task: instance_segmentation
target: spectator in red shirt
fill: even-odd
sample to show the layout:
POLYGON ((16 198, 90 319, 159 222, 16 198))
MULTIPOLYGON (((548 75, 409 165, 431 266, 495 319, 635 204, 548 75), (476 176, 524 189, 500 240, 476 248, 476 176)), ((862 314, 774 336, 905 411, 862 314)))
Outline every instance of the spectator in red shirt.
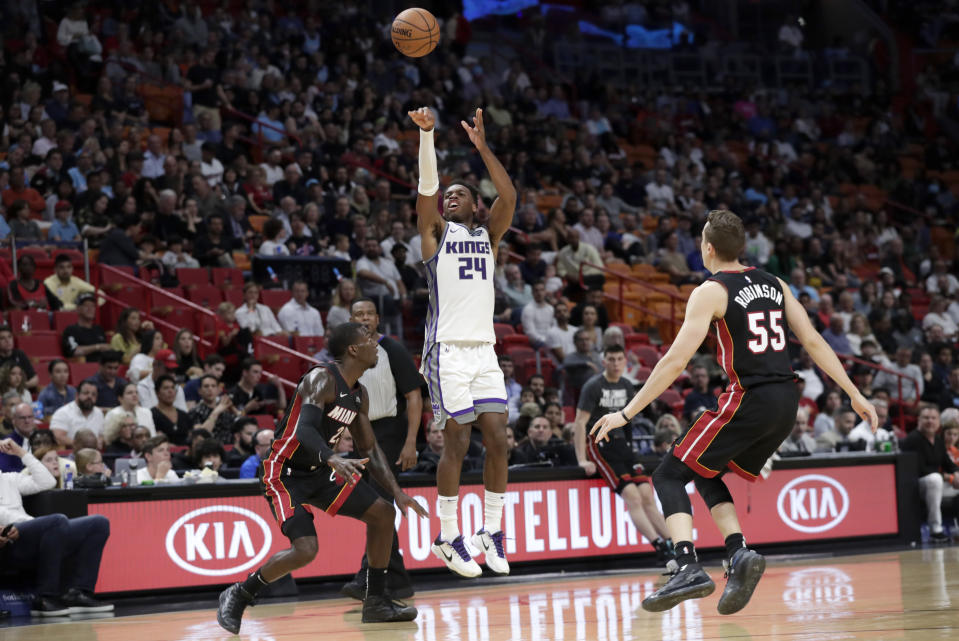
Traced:
POLYGON ((34 278, 36 266, 34 258, 30 255, 21 255, 17 260, 19 278, 11 282, 8 289, 10 303, 18 309, 27 309, 58 310, 62 305, 59 299, 38 279, 34 278))
POLYGON ((2 192, 2 201, 5 207, 9 208, 18 200, 24 200, 28 205, 32 213, 40 217, 46 206, 46 202, 38 191, 26 185, 24 171, 22 167, 15 167, 10 170, 9 181, 9 188, 2 192))

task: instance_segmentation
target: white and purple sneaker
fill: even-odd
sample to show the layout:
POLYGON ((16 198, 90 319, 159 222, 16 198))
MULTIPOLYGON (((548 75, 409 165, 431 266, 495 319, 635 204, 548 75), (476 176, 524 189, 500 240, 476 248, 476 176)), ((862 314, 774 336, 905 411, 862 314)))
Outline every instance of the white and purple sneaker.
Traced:
POLYGON ((490 534, 485 528, 477 532, 471 539, 473 545, 485 554, 485 561, 488 568, 496 574, 504 575, 508 575, 510 571, 509 565, 506 559, 504 544, 504 535, 502 531, 490 534))
POLYGON ((465 545, 464 537, 460 534, 452 542, 444 541, 439 535, 432 544, 431 549, 435 556, 444 562, 449 569, 455 573, 467 578, 475 578, 482 574, 481 568, 471 556, 465 545))

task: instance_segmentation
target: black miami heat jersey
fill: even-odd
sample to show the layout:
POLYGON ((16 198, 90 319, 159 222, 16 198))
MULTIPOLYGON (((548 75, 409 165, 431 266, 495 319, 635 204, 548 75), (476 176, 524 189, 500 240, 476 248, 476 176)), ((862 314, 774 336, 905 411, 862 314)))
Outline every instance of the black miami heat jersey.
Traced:
POLYGON ((316 368, 312 368, 301 378, 284 418, 278 423, 271 451, 264 463, 264 470, 268 473, 272 466, 287 466, 295 470, 308 471, 316 469, 321 464, 317 452, 301 445, 309 440, 309 435, 304 439, 304 430, 311 430, 319 434, 323 441, 332 449, 345 430, 354 422, 362 405, 362 396, 360 383, 350 389, 334 363, 324 363, 316 367, 326 368, 335 381, 335 397, 333 401, 324 405, 321 425, 308 425, 300 420, 301 409, 304 401, 301 392, 304 379, 312 375, 316 368))
POLYGON ((728 291, 728 301, 724 317, 713 322, 713 328, 717 342, 717 358, 729 378, 731 391, 736 391, 767 383, 780 382, 794 379, 787 347, 788 327, 785 315, 785 298, 779 281, 772 275, 753 267, 740 272, 718 272, 708 279, 721 283, 728 291))

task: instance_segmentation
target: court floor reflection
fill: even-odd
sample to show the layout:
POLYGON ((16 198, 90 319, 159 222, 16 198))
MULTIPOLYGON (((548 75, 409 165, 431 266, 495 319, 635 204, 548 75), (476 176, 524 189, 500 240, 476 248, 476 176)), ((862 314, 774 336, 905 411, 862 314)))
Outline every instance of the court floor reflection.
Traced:
MULTIPOLYGON (((959 620, 959 547, 832 558, 773 559, 750 605, 738 615, 723 618, 715 610, 723 585, 721 570, 710 568, 718 590, 706 599, 686 602, 666 613, 651 614, 642 610, 639 603, 663 581, 658 574, 620 571, 586 575, 552 575, 538 578, 524 577, 496 583, 451 581, 451 588, 420 593, 413 601, 421 612, 417 622, 404 625, 361 625, 359 603, 342 599, 259 606, 248 611, 240 638, 263 641, 331 639, 377 641, 624 641, 655 639, 670 641, 721 639, 754 640, 892 639, 919 640, 955 638, 959 620)), ((230 639, 217 625, 211 609, 2 629, 3 641, 54 639, 93 641, 145 641, 230 639)))

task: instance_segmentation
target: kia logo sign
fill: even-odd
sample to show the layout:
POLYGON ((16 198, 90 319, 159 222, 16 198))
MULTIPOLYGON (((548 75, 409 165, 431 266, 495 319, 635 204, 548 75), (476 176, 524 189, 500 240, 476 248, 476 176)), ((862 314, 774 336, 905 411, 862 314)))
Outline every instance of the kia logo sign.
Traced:
POLYGON ((224 576, 238 573, 257 565, 268 553, 272 544, 272 533, 266 521, 253 511, 229 505, 214 505, 191 511, 178 519, 168 530, 165 541, 166 551, 171 560, 181 568, 191 573, 206 576, 224 576))
POLYGON ((805 533, 817 533, 827 531, 839 524, 847 515, 849 508, 849 499, 847 491, 841 484, 831 477, 819 474, 809 474, 795 478, 784 486, 778 495, 777 508, 780 517, 784 523, 795 530, 805 533))

